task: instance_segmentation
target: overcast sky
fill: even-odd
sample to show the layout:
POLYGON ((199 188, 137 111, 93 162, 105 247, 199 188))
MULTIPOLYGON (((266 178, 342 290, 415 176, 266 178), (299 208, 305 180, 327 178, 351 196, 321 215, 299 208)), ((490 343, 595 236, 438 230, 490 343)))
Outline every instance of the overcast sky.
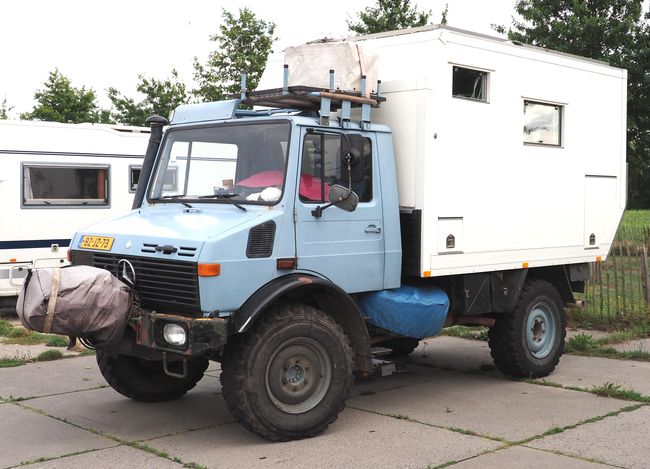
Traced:
MULTIPOLYGON (((192 60, 195 55, 203 62, 214 47, 208 37, 217 32, 221 17, 221 7, 233 12, 247 5, 260 18, 277 23, 275 51, 321 37, 343 37, 349 35, 346 22, 366 7, 375 5, 375 0, 284 1, 280 0, 223 0, 219 1, 197 0, 158 0, 154 1, 118 0, 99 2, 84 0, 9 0, 0 2, 0 102, 6 97, 8 105, 15 106, 9 117, 32 109, 34 91, 42 88, 50 71, 57 67, 77 87, 94 88, 101 106, 109 107, 106 90, 110 85, 137 99, 135 88, 138 74, 164 79, 175 67, 186 84, 192 86, 192 60)), ((439 23, 445 3, 449 4, 448 25, 491 35, 490 23, 510 25, 515 0, 414 0, 419 10, 432 10, 431 22, 439 23)))

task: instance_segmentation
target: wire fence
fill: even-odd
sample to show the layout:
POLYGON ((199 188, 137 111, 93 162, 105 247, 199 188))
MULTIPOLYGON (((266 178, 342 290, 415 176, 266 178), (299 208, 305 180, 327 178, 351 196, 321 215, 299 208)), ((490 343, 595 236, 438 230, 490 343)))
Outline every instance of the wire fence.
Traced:
POLYGON ((649 254, 650 250, 650 227, 641 227, 636 230, 619 231, 613 245, 609 256, 605 262, 595 263, 590 264, 590 279, 587 284, 584 296, 586 305, 582 315, 589 317, 595 322, 609 325, 621 323, 631 323, 650 320, 649 254))

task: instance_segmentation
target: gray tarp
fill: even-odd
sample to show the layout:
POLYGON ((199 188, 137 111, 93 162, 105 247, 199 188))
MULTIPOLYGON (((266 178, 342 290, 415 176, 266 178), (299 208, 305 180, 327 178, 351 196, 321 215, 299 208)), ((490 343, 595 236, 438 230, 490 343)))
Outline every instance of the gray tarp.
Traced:
POLYGON ((89 266, 74 266, 63 268, 39 268, 32 270, 19 295, 16 309, 22 323, 26 328, 40 332, 59 334, 90 339, 94 345, 102 347, 121 340, 128 319, 130 303, 128 287, 108 271, 89 266))

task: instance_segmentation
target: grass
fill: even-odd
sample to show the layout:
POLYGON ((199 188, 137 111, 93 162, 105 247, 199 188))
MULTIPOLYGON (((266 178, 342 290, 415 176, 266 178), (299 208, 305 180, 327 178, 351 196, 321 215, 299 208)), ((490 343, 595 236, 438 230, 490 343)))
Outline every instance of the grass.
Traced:
POLYGON ((451 326, 442 330, 441 335, 464 338, 473 340, 488 341, 488 328, 481 326, 476 326, 472 327, 468 326, 451 326))
POLYGON ((577 355, 583 356, 642 361, 650 361, 650 353, 641 350, 635 351, 619 351, 613 348, 605 346, 614 343, 640 337, 635 333, 639 329, 621 332, 618 332, 595 340, 591 335, 582 333, 575 336, 568 340, 565 346, 565 352, 577 355))
POLYGON ((644 240, 643 233, 643 229, 650 227, 650 210, 627 210, 624 214, 619 229, 619 234, 622 239, 626 241, 642 242, 644 240))
POLYGON ((591 392, 599 396, 613 398, 630 401, 641 402, 648 404, 650 404, 650 396, 646 396, 636 391, 622 388, 621 386, 610 382, 600 386, 594 386, 591 390, 591 392))
POLYGON ((2 319, 0 321, 0 336, 6 336, 13 328, 13 326, 9 321, 2 319))
POLYGON ((56 360, 64 358, 64 357, 63 353, 58 350, 47 350, 42 352, 33 360, 39 362, 56 360))
POLYGON ((0 343, 10 345, 28 345, 45 344, 51 347, 66 347, 68 344, 68 339, 63 336, 52 334, 46 334, 30 331, 22 327, 16 327, 6 320, 0 320, 0 343))
POLYGON ((28 362, 24 360, 16 357, 0 357, 0 368, 4 368, 15 367, 23 365, 28 362))

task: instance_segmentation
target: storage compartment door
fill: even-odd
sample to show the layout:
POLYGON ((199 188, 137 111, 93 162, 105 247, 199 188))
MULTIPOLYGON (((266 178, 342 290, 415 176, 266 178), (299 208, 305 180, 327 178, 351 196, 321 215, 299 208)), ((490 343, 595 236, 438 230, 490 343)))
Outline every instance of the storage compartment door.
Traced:
POLYGON ((609 223, 614 208, 617 202, 617 179, 615 176, 587 175, 585 178, 585 204, 584 243, 585 249, 598 249, 604 241, 605 231, 609 223))

